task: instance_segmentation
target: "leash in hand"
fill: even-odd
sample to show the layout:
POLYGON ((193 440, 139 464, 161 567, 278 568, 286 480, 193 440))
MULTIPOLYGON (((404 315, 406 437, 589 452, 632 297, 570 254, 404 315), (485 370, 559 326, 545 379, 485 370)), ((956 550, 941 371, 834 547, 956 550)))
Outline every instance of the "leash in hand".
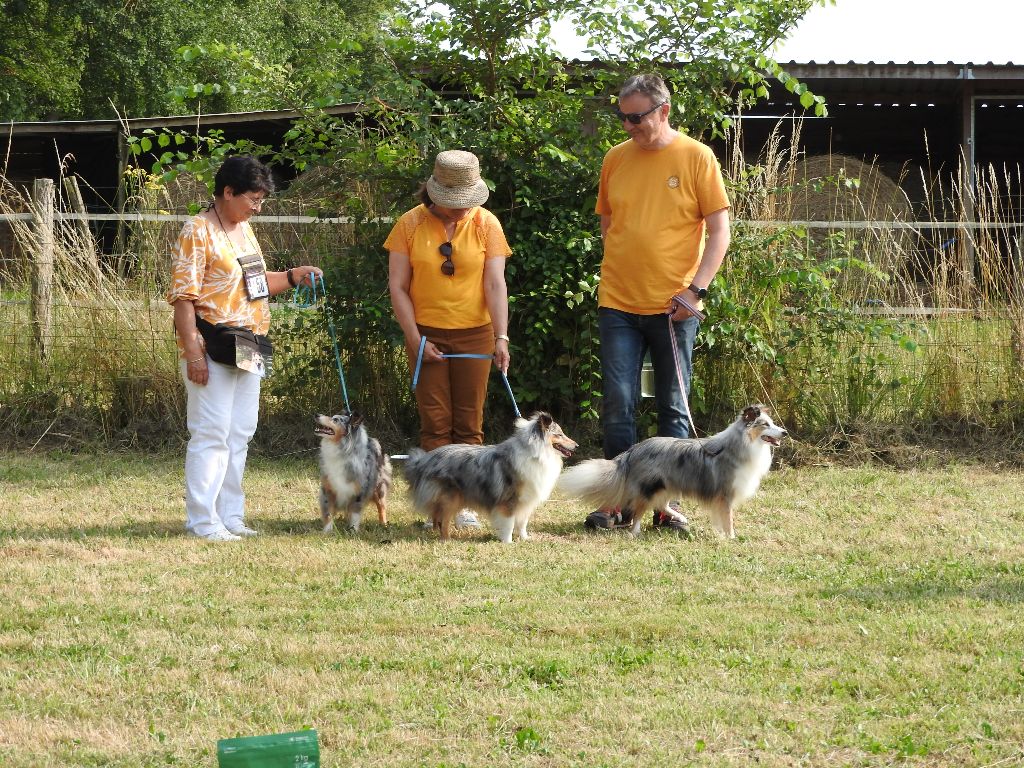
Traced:
POLYGON ((680 295, 676 295, 671 298, 672 306, 667 316, 668 325, 675 370, 687 417, 693 437, 697 436, 694 420, 689 406, 687 390, 682 370, 682 363, 674 328, 674 322, 671 316, 678 305, 688 310, 699 321, 705 320, 706 314, 692 305, 680 295))
POLYGON ((323 276, 311 272, 309 286, 303 283, 296 287, 293 293, 293 304, 300 309, 315 308, 321 301, 323 311, 328 327, 332 343, 342 396, 346 411, 351 414, 351 408, 342 366, 337 336, 333 320, 327 308, 326 295, 326 286, 323 276), (319 282, 320 291, 319 296, 317 287, 319 282))
MULTIPOLYGON (((412 390, 415 391, 418 381, 422 365, 425 346, 427 339, 425 336, 421 336, 412 382, 412 390)), ((494 356, 480 353, 451 353, 442 355, 445 359, 458 358, 492 360, 494 356)), ((522 418, 522 416, 509 382, 507 376, 504 371, 500 371, 506 390, 510 398, 516 417, 522 418)))

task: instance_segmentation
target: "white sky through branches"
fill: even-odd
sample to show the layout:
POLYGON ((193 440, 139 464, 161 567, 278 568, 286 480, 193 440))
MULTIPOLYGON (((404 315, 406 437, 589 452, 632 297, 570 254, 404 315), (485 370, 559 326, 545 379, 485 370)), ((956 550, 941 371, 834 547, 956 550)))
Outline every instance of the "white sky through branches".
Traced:
MULTIPOLYGON (((788 39, 777 47, 775 54, 778 61, 854 62, 939 63, 1024 63, 1024 2, 1020 0, 973 0, 968 3, 945 0, 840 0, 834 5, 812 8, 788 39)), ((561 23, 555 26, 556 48, 570 58, 582 57, 583 42, 575 36, 569 24, 561 23)))

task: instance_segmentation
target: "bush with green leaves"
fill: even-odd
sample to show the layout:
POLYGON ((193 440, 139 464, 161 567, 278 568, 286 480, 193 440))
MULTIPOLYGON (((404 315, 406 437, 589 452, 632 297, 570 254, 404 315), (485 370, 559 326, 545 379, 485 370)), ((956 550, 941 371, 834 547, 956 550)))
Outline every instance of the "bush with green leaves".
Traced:
MULTIPOLYGON (((610 109, 615 92, 627 73, 657 69, 674 89, 672 124, 698 136, 728 129, 728 109, 764 96, 766 78, 775 76, 820 115, 825 104, 763 55, 767 46, 805 12, 810 3, 768 0, 744 5, 743 15, 725 0, 668 3, 682 17, 716 19, 710 27, 615 12, 606 6, 541 3, 528 6, 491 0, 460 0, 411 13, 410 24, 387 37, 350 46, 350 64, 331 86, 329 97, 306 103, 283 145, 274 149, 199 140, 193 153, 170 149, 171 138, 152 169, 170 176, 183 171, 207 172, 222 154, 246 149, 298 170, 322 169, 328 181, 315 208, 354 216, 356 226, 352 244, 341 254, 322 255, 330 285, 329 306, 361 387, 378 394, 406 385, 400 332, 389 311, 383 217, 393 217, 415 204, 414 193, 439 150, 461 148, 478 153, 491 193, 487 206, 499 216, 514 252, 507 265, 511 312, 512 381, 521 409, 549 409, 578 437, 595 439, 601 387, 597 353, 595 298, 601 259, 600 223, 594 211, 598 172, 604 152, 626 137, 610 109), (603 59, 590 65, 565 62, 552 53, 545 31, 558 12, 570 13, 603 59), (361 104, 355 116, 341 119, 322 108, 327 102, 361 104)), ((782 386, 771 376, 813 348, 843 354, 845 339, 885 329, 857 318, 835 287, 842 273, 861 266, 846 253, 823 261, 807 250, 800 230, 758 230, 738 228, 710 304, 710 318, 699 336, 693 410, 703 424, 727 420, 744 401, 771 399, 782 407, 803 388, 782 386)), ((309 90, 234 48, 186 48, 184 55, 231 59, 246 87, 283 90, 279 100, 291 103, 309 90)), ((390 395, 366 404, 376 416, 411 434, 416 419, 408 397, 390 395)), ((488 429, 507 431, 511 410, 503 387, 491 387, 488 429)), ((735 195, 755 193, 737 186, 735 195)), ((901 343, 901 330, 888 329, 901 343)))

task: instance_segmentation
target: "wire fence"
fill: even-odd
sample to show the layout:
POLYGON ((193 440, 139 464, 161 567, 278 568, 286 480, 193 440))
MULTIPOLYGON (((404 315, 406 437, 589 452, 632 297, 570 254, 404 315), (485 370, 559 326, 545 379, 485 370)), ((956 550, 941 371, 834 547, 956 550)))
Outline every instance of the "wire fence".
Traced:
MULTIPOLYGON (((128 445, 175 442, 184 439, 184 401, 174 342, 171 310, 164 299, 173 244, 188 213, 152 210, 127 214, 54 214, 53 240, 68 253, 82 252, 82 221, 89 225, 92 252, 107 285, 99 292, 91 282, 70 280, 57 268, 56 289, 48 299, 52 320, 44 339, 40 337, 29 253, 10 228, 35 224, 35 212, 0 214, 0 322, 6 330, 0 348, 0 426, 10 436, 37 441, 46 436, 86 440, 91 429, 96 438, 128 445)), ((982 297, 983 285, 948 293, 942 302, 934 301, 934 273, 917 275, 929 286, 903 302, 865 297, 860 312, 897 318, 909 325, 920 349, 909 355, 890 338, 847 338, 844 351, 807 348, 802 358, 808 368, 820 367, 819 391, 787 392, 786 372, 754 370, 753 395, 798 401, 808 421, 842 423, 858 418, 888 421, 917 418, 926 412, 990 421, 1016 410, 1021 396, 1022 324, 1015 302, 982 297)), ((283 302, 274 308, 275 374, 266 382, 262 421, 276 419, 276 428, 261 431, 256 448, 277 455, 309 442, 307 424, 294 416, 339 406, 333 354, 320 313, 298 311, 283 302)), ((755 227, 804 227, 809 231, 912 232, 905 259, 923 273, 935 262, 942 241, 961 249, 961 261, 994 243, 996 261, 1019 265, 1022 224, 1013 222, 763 221, 736 224, 755 227)), ((408 442, 414 433, 415 409, 407 390, 404 354, 396 336, 369 331, 366 338, 341 338, 341 352, 357 401, 368 401, 377 424, 397 443, 408 442)), ((271 270, 302 263, 341 265, 357 244, 357 222, 341 217, 311 216, 281 208, 252 220, 271 270)), ((378 251, 384 272, 359 274, 361 261, 353 258, 348 274, 368 300, 352 311, 375 311, 377 319, 387 303, 386 254, 378 251)), ((696 377, 711 364, 697 349, 696 377)), ((806 386, 806 369, 798 380, 806 386)))

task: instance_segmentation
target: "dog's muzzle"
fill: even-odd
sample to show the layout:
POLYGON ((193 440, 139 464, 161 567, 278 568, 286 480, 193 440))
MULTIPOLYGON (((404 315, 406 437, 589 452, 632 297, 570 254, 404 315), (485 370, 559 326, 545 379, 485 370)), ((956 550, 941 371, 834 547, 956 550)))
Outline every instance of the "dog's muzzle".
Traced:
POLYGON ((553 446, 557 451, 565 457, 568 458, 572 456, 574 451, 567 446, 560 443, 554 443, 553 446))
POLYGON ((328 436, 333 436, 336 432, 336 428, 333 424, 329 425, 325 424, 322 416, 314 416, 314 434, 321 437, 328 436))

